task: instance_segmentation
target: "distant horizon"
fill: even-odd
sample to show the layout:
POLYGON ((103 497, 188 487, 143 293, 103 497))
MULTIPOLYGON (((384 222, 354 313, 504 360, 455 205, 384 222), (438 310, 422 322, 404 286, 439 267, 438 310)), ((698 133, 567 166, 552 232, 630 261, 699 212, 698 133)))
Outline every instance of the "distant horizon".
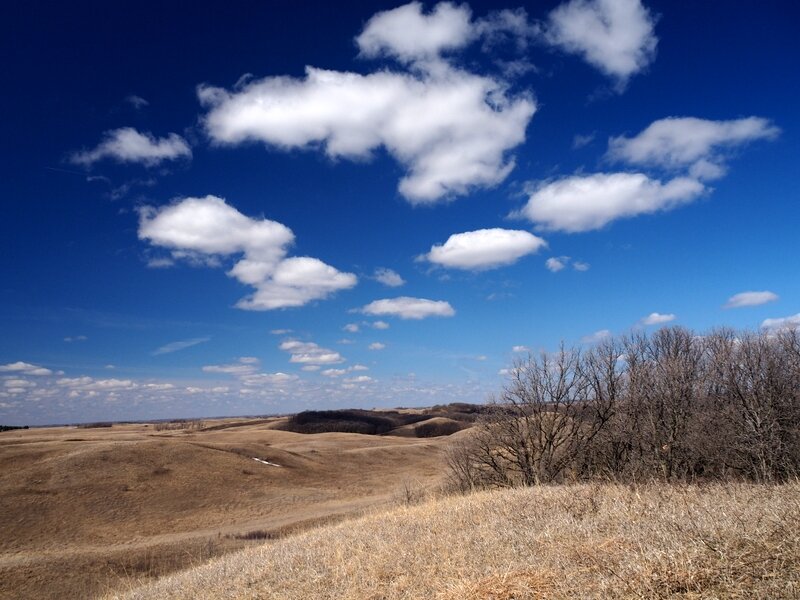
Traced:
POLYGON ((5 111, 0 271, 0 425, 139 421, 296 413, 306 410, 482 403, 499 391, 514 359, 565 345, 587 348, 611 336, 677 325, 699 332, 721 327, 764 333, 800 327, 800 204, 795 184, 800 165, 800 87, 796 86, 797 4, 746 0, 731 6, 658 0, 549 0, 545 3, 433 2, 268 3, 260 5, 234 0, 222 11, 145 2, 132 7, 87 3, 4 6, 0 23, 10 85, 0 101, 5 111))

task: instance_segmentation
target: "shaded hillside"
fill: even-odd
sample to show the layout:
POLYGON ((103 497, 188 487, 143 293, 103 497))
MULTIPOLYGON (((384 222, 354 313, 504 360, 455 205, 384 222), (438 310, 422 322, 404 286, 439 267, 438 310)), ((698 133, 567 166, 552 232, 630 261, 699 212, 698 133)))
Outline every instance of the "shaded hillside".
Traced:
POLYGON ((276 428, 297 433, 310 434, 331 432, 354 433, 370 435, 398 435, 406 437, 433 437, 449 435, 470 426, 485 409, 482 405, 456 404, 436 406, 428 409, 371 410, 353 409, 318 411, 305 411, 289 417, 283 422, 277 424, 276 428))

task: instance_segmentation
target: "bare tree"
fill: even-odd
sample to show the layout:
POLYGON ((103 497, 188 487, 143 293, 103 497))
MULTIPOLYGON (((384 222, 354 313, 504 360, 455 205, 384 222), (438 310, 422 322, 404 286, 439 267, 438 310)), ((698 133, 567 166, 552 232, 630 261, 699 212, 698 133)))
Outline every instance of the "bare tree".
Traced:
POLYGON ((688 476, 693 470, 693 453, 689 441, 691 434, 691 424, 696 412, 702 374, 701 370, 703 351, 702 345, 692 333, 684 328, 662 328, 651 336, 640 334, 629 337, 625 344, 630 384, 628 401, 638 416, 635 442, 645 471, 655 471, 661 477, 667 479, 688 476))
POLYGON ((598 433, 613 415, 619 391, 619 375, 616 370, 617 350, 613 343, 584 356, 579 350, 562 348, 556 353, 529 357, 514 364, 508 384, 476 427, 468 451, 470 464, 481 474, 479 478, 484 485, 501 486, 540 484, 578 476, 579 460, 598 433))
POLYGON ((800 335, 799 331, 744 333, 720 329, 700 338, 682 327, 664 328, 650 335, 638 332, 620 340, 609 339, 585 351, 561 347, 556 353, 528 357, 513 364, 507 384, 469 434, 447 455, 451 474, 461 489, 540 484, 574 478, 657 479, 680 480, 738 477, 767 482, 783 481, 800 473, 800 335))

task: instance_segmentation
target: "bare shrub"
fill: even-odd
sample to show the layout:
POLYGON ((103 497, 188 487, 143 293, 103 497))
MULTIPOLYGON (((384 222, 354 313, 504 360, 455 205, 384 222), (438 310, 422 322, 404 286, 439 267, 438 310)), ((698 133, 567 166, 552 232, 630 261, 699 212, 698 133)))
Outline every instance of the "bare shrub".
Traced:
POLYGON ((181 420, 168 421, 155 423, 154 428, 155 431, 172 431, 176 430, 191 431, 197 431, 204 428, 205 424, 204 420, 193 420, 179 419, 181 420))

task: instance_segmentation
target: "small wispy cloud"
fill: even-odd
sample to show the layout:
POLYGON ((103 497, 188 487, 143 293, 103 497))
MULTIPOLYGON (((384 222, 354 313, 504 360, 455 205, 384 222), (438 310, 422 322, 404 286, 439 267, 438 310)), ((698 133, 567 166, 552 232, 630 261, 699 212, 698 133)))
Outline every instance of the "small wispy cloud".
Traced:
POLYGON ((572 145, 573 149, 579 149, 589 145, 595 140, 596 136, 596 132, 592 132, 592 133, 584 135, 576 134, 573 139, 573 143, 572 145))
POLYGON ((391 287, 398 287, 404 285, 406 282, 398 273, 388 268, 377 268, 374 273, 373 278, 384 285, 391 287))
POLYGON ((164 345, 158 348, 151 353, 154 356, 172 353, 186 349, 206 342, 210 341, 211 337, 207 336, 205 337, 194 338, 190 339, 172 342, 164 345))
POLYGON ((546 268, 552 272, 558 272, 562 270, 566 267, 567 263, 570 259, 566 255, 561 257, 552 257, 546 260, 545 264, 546 268))
POLYGON ((133 107, 134 109, 139 110, 148 106, 149 102, 145 99, 137 95, 132 95, 126 96, 125 101, 133 107))
POLYGON ((591 266, 589 263, 583 261, 575 260, 568 256, 561 256, 557 257, 552 257, 546 260, 545 263, 546 268, 552 272, 556 273, 566 268, 571 265, 573 269, 580 272, 584 272, 589 270, 591 266))
POLYGON ((607 329, 602 329, 581 338, 581 343, 586 344, 594 344, 602 341, 611 337, 612 335, 611 331, 607 329))

